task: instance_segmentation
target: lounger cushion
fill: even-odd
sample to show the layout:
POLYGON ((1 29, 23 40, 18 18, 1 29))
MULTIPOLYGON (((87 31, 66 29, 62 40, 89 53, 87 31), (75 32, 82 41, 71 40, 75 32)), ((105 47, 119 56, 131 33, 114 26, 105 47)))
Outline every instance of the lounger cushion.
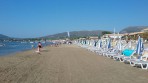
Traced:
POLYGON ((126 56, 131 56, 134 51, 135 50, 126 49, 121 53, 126 56))

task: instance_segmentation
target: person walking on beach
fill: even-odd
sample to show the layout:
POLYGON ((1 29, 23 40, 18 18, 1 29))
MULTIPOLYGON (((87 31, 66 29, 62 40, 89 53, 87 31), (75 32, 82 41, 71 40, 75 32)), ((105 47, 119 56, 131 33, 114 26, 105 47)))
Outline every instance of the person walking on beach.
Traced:
POLYGON ((41 42, 38 42, 38 52, 40 52, 42 47, 42 46, 41 42))

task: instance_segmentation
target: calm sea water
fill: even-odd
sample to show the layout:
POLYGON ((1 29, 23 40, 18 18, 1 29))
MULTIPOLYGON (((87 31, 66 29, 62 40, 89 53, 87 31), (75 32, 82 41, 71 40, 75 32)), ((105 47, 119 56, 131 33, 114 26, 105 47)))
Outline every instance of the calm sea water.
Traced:
MULTIPOLYGON (((0 56, 4 56, 9 54, 18 52, 32 49, 32 47, 37 48, 37 44, 39 43, 22 42, 0 42, 0 56)), ((46 46, 52 44, 51 42, 45 42, 47 43, 42 43, 43 46, 46 46)))

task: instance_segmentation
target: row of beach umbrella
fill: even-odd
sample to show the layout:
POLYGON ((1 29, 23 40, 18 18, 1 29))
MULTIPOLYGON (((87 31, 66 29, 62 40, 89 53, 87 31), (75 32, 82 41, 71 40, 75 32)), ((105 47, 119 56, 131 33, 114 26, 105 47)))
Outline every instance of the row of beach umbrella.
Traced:
MULTIPOLYGON (((88 47, 93 47, 97 49, 98 48, 99 49, 100 48, 104 48, 109 49, 113 47, 116 47, 117 50, 121 51, 126 48, 122 47, 125 45, 123 44, 127 44, 122 42, 124 40, 119 39, 118 42, 117 40, 115 46, 111 45, 112 43, 111 39, 101 40, 102 39, 98 40, 79 40, 75 41, 78 42, 76 43, 87 48, 88 47)), ((141 56, 144 49, 144 47, 143 42, 141 37, 139 35, 138 40, 136 47, 136 53, 141 56)), ((127 45, 130 49, 131 45, 132 47, 131 42, 132 41, 129 41, 127 45)), ((113 42, 115 42, 114 40, 113 42)))

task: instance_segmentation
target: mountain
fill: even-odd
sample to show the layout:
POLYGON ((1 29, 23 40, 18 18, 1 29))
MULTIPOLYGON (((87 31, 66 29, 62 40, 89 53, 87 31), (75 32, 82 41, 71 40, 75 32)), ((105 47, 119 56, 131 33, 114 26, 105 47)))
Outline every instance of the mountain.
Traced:
MULTIPOLYGON (((71 38, 85 37, 92 36, 97 36, 99 35, 97 34, 102 35, 102 32, 104 31, 100 30, 94 30, 92 31, 75 31, 69 32, 71 38)), ((67 32, 62 32, 64 33, 53 34, 55 35, 50 35, 42 37, 41 38, 57 39, 69 37, 67 35, 67 32)), ((109 30, 108 32, 110 32, 109 30)))
POLYGON ((144 29, 148 28, 148 26, 133 26, 125 28, 119 32, 121 33, 124 34, 122 33, 127 33, 138 32, 144 29))
POLYGON ((10 37, 0 34, 0 39, 9 39, 10 37))

